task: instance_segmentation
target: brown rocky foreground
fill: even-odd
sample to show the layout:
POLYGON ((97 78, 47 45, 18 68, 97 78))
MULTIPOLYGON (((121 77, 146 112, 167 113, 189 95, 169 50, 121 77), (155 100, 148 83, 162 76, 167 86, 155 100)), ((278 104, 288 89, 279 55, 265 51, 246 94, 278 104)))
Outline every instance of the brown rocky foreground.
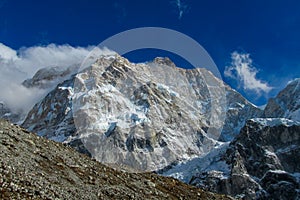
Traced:
POLYGON ((37 136, 20 127, 0 119, 0 199, 217 199, 233 199, 227 196, 215 194, 187 185, 172 178, 164 177, 151 173, 131 173, 119 171, 104 165, 84 155, 79 153, 70 147, 37 136))

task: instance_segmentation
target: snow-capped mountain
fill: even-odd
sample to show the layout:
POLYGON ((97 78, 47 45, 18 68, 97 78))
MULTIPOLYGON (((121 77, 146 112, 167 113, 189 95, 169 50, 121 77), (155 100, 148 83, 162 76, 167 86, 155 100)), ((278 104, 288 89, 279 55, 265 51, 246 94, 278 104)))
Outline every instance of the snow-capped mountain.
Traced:
MULTIPOLYGON (((299 196, 299 168, 297 160, 299 156, 299 92, 299 78, 293 81, 273 99, 269 101, 264 111, 249 102, 241 95, 218 79, 210 72, 203 68, 191 69, 178 68, 169 58, 157 58, 150 62, 135 64, 118 55, 114 54, 100 57, 90 65, 76 73, 75 68, 50 68, 39 71, 34 77, 23 82, 26 87, 49 89, 49 93, 34 106, 25 119, 23 126, 49 139, 69 144, 79 151, 87 154, 101 162, 127 166, 140 170, 154 170, 161 174, 174 177, 183 181, 211 191, 249 199, 262 199, 275 198, 287 199, 299 196)), ((3 103, 1 114, 9 116, 9 112, 3 103)))
POLYGON ((269 118, 277 117, 281 117, 290 119, 298 121, 300 121, 300 78, 297 78, 289 83, 275 98, 271 98, 268 102, 268 103, 264 111, 264 117, 271 117, 269 118))
POLYGON ((179 161, 194 158, 205 154, 221 144, 221 141, 229 141, 237 134, 247 119, 260 116, 262 111, 253 105, 207 70, 200 68, 188 70, 176 67, 174 63, 166 58, 157 58, 152 62, 137 64, 131 63, 126 59, 118 55, 101 56, 96 62, 60 84, 43 99, 35 105, 22 125, 28 129, 53 140, 68 143, 76 148, 89 154, 102 162, 128 165, 134 168, 144 170, 155 170, 163 168, 179 161))

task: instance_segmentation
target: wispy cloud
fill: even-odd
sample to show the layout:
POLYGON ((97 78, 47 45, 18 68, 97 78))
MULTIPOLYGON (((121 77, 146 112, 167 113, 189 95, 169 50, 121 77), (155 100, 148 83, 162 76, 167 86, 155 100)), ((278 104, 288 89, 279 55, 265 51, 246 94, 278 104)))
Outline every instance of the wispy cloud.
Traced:
POLYGON ((113 5, 114 9, 115 9, 117 21, 118 23, 122 23, 126 17, 127 15, 127 11, 125 7, 122 3, 118 2, 114 2, 113 5))
POLYGON ((231 54, 231 66, 227 66, 225 69, 224 74, 225 76, 235 80, 238 82, 239 86, 246 90, 254 91, 255 92, 259 95, 270 92, 273 88, 270 86, 265 82, 261 80, 256 77, 259 70, 255 67, 253 66, 253 62, 248 53, 240 53, 236 51, 231 54))
POLYGON ((189 7, 186 3, 181 0, 174 0, 170 2, 175 6, 176 9, 176 12, 178 12, 178 19, 180 20, 183 16, 184 13, 188 12, 189 8, 189 7))
POLYGON ((35 46, 27 48, 22 48, 18 50, 15 50, 1 43, 0 44, 0 86, 1 90, 0 95, 0 101, 5 102, 7 106, 15 112, 22 112, 26 113, 33 105, 49 91, 36 88, 27 88, 22 85, 22 82, 26 79, 30 78, 40 69, 46 67, 58 66, 59 67, 68 67, 77 64, 81 64, 81 63, 94 47, 73 47, 69 45, 58 45, 52 44, 45 46, 35 46))

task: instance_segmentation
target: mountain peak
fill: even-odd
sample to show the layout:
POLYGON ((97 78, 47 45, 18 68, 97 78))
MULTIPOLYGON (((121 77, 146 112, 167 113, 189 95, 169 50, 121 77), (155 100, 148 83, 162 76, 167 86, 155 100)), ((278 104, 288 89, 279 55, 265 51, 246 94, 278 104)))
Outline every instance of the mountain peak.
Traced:
POLYGON ((300 82, 300 78, 296 78, 288 82, 288 85, 299 84, 300 82))
POLYGON ((172 60, 170 58, 166 57, 156 57, 153 61, 153 62, 158 64, 165 65, 173 67, 177 67, 176 66, 172 60))
POLYGON ((211 149, 221 140, 229 140, 238 133, 247 118, 258 117, 260 111, 247 102, 244 98, 228 87, 224 87, 224 83, 206 70, 183 69, 177 68, 169 58, 156 58, 153 63, 134 64, 119 55, 99 57, 96 62, 74 76, 60 84, 32 109, 22 125, 42 136, 58 141, 69 143, 84 152, 88 152, 100 162, 122 164, 141 170, 156 170, 167 166, 174 162, 187 159, 207 153, 211 149), (227 113, 227 118, 223 127, 223 118, 227 113), (165 65, 173 66, 167 69, 165 65), (228 102, 224 101, 227 96, 228 102))
POLYGON ((287 118, 293 120, 300 121, 300 78, 298 78, 288 83, 288 85, 281 91, 280 91, 276 97, 269 100, 267 105, 264 111, 264 117, 269 117, 273 118, 276 117, 280 117, 287 118))

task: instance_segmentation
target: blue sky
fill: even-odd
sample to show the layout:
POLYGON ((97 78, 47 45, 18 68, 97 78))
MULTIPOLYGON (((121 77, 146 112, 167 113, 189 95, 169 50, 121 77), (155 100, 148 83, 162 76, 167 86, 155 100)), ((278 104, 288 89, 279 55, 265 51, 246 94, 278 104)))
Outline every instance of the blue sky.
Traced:
MULTIPOLYGON (((0 42, 9 47, 16 50, 22 47, 29 47, 38 45, 57 44, 68 44, 75 46, 97 45, 105 39, 122 31, 134 28, 152 26, 174 29, 191 37, 201 44, 208 52, 214 60, 223 76, 223 80, 241 93, 252 102, 259 105, 264 104, 268 98, 274 96, 292 79, 300 76, 300 1, 254 0, 250 1, 234 0, 221 1, 209 0, 177 0, 173 1, 165 0, 140 1, 134 0, 86 0, 60 1, 56 0, 46 1, 34 0, 28 1, 6 0, 0 0, 0 42), (255 86, 250 88, 247 73, 251 75, 255 86), (263 86, 259 89, 253 87, 267 85, 266 91, 263 86), (238 53, 239 57, 234 57, 234 52, 238 53)), ((131 54, 127 56, 134 61, 143 61, 159 55, 147 51, 143 53, 131 54)))

